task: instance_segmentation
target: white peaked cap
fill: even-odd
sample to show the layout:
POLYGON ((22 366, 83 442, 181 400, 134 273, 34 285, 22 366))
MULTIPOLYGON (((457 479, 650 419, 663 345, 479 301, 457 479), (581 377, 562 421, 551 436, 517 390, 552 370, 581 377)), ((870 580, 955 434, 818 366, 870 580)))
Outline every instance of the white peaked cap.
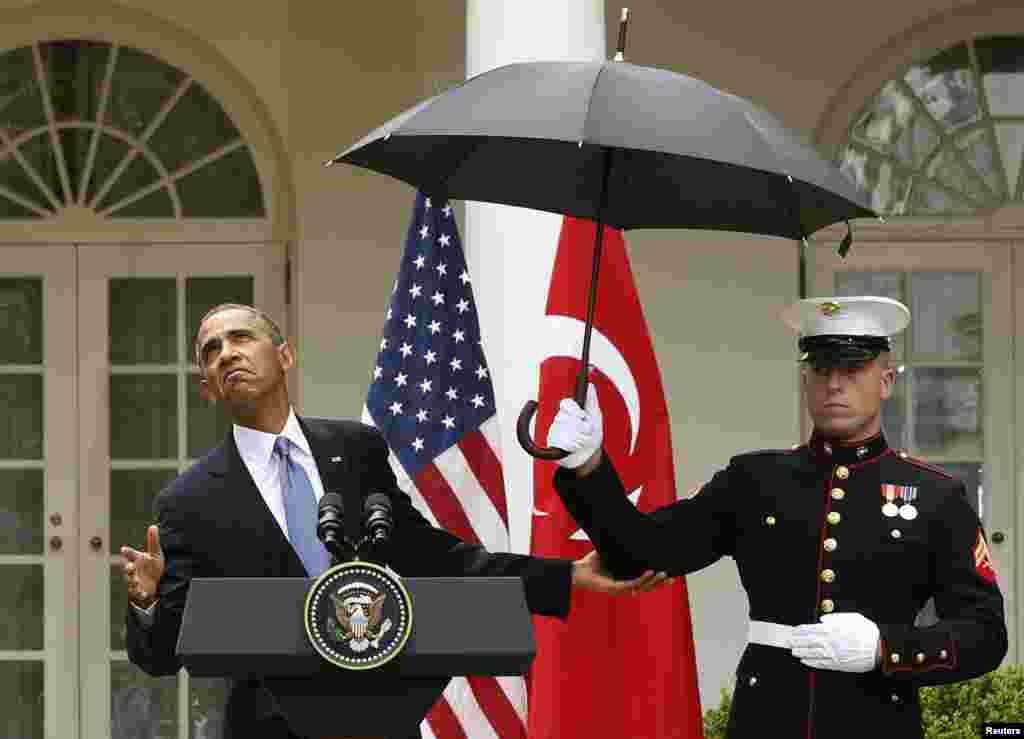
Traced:
POLYGON ((782 320, 801 337, 830 336, 890 337, 905 329, 910 320, 910 312, 904 304, 894 299, 874 296, 854 296, 850 297, 824 297, 804 299, 786 308, 781 315, 782 320))

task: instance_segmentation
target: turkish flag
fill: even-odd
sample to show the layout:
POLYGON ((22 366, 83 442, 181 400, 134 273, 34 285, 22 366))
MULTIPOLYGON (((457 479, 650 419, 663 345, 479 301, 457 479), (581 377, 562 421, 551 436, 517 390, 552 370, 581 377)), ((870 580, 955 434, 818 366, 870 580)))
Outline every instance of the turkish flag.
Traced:
MULTIPOLYGON (((568 621, 534 618, 537 652, 530 679, 528 727, 530 739, 571 739, 575 737, 692 738, 703 736, 689 605, 684 577, 645 595, 617 597, 574 590, 568 621)), ((620 231, 606 227, 590 360, 604 420, 604 445, 633 500, 642 511, 650 511, 677 500, 669 420, 661 379, 620 231)), ((592 221, 564 218, 546 309, 551 331, 565 337, 565 346, 542 362, 535 437, 542 445, 561 398, 572 396, 578 370, 596 225, 592 221)), ((556 463, 536 459, 531 549, 533 555, 576 559, 590 552, 593 546, 566 511, 552 485, 556 463)))

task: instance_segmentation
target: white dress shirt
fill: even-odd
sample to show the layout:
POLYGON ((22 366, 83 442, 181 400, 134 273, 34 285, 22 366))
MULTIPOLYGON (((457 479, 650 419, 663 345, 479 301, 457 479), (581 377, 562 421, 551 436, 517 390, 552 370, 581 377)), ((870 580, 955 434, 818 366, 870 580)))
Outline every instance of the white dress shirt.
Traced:
POLYGON ((290 442, 289 453, 293 460, 301 466, 308 476, 318 504, 324 493, 323 484, 308 442, 298 422, 292 409, 283 430, 277 435, 234 424, 233 435, 241 457, 257 488, 285 536, 290 540, 286 519, 282 486, 284 471, 281 458, 273 453, 275 441, 278 436, 285 436, 290 442))
MULTIPOLYGON (((289 418, 280 434, 273 434, 234 424, 233 436, 241 458, 263 499, 285 536, 290 541, 284 505, 283 486, 283 459, 273 453, 277 436, 284 436, 290 441, 289 454, 303 469, 309 478, 318 504, 324 493, 323 484, 308 442, 297 420, 294 410, 290 409, 289 418)), ((152 626, 155 601, 147 610, 132 604, 141 623, 145 626, 152 626)))

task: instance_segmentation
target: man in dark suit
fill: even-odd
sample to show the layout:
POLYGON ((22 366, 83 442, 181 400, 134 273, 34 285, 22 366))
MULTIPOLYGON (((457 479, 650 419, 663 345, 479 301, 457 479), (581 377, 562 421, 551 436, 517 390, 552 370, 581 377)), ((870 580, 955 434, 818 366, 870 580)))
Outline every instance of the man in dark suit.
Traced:
MULTIPOLYGON (((358 423, 296 416, 289 398, 286 374, 295 362, 292 349, 272 319, 252 306, 225 304, 212 309, 200 323, 195 346, 203 395, 224 405, 235 422, 225 441, 159 493, 153 506, 158 525, 149 527, 145 552, 122 546, 123 567, 131 603, 126 616, 129 660, 153 676, 176 674, 182 664, 175 651, 189 585, 192 577, 306 577, 320 574, 326 562, 326 549, 315 539, 316 501, 329 489, 388 493, 395 518, 389 564, 402 576, 521 576, 529 609, 534 613, 566 618, 572 585, 618 594, 655 587, 663 577, 651 572, 629 581, 616 581, 605 575, 595 555, 575 562, 485 551, 431 525, 413 506, 409 497, 398 488, 388 460, 388 447, 375 429, 358 423), (290 474, 303 477, 307 500, 296 503, 298 488, 285 482, 290 474)), ((225 707, 225 735, 232 738, 294 739, 272 698, 259 680, 234 684, 225 707)))

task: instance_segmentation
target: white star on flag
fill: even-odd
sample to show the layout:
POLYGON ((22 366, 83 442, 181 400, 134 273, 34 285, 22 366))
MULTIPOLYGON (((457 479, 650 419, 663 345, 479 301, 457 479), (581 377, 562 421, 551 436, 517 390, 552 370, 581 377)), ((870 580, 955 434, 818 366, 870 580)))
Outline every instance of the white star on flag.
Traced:
POLYGON ((483 397, 477 393, 471 400, 472 404, 477 408, 481 408, 485 405, 483 397))
POLYGON ((469 274, 467 270, 463 270, 459 278, 465 286, 470 283, 470 278, 469 274))
POLYGON ((395 378, 395 382, 397 386, 405 386, 407 383, 407 375, 403 373, 398 373, 395 378))
POLYGON ((402 413, 402 404, 396 401, 389 406, 389 410, 390 410, 392 414, 396 416, 402 413))
POLYGON ((446 234, 442 234, 439 238, 440 245, 443 247, 446 247, 450 245, 450 235, 446 234))
POLYGON ((407 328, 411 328, 415 326, 417 322, 416 317, 409 313, 404 320, 405 325, 406 324, 407 328))
POLYGON ((444 295, 439 291, 434 294, 431 298, 435 305, 438 306, 442 305, 445 302, 444 295))
POLYGON ((420 230, 420 235, 422 239, 426 239, 429 234, 429 230, 428 226, 424 225, 420 230))
POLYGON ((453 337, 456 343, 464 342, 465 333, 461 330, 457 330, 453 333, 453 337))
POLYGON ((481 365, 475 373, 479 379, 483 379, 488 376, 488 372, 487 368, 486 368, 481 365))
POLYGON ((444 416, 446 417, 442 420, 442 424, 449 430, 453 429, 455 425, 454 418, 450 416, 444 416))
POLYGON ((449 363, 453 371, 458 371, 462 369, 462 364, 461 360, 457 358, 453 358, 450 363, 449 363))
POLYGON ((413 349, 411 345, 406 342, 400 347, 400 351, 402 355, 406 358, 411 355, 413 349))
POLYGON ((422 438, 417 437, 412 443, 412 447, 418 452, 422 450, 424 446, 424 442, 422 438))
POLYGON ((374 379, 380 379, 383 373, 382 369, 379 365, 375 367, 373 374, 374 379))
POLYGON ((416 414, 417 422, 420 423, 424 422, 428 420, 429 416, 428 412, 424 409, 420 409, 416 414))
POLYGON ((437 320, 433 320, 428 326, 429 331, 430 330, 431 334, 436 334, 440 332, 441 328, 441 324, 437 320))
POLYGON ((447 265, 444 263, 440 263, 435 267, 440 276, 447 276, 447 265))
POLYGON ((436 352, 432 351, 429 351, 422 355, 428 366, 436 362, 436 352))
POLYGON ((466 299, 462 299, 456 306, 460 314, 466 312, 469 308, 469 303, 466 299))
POLYGON ((456 400, 458 397, 458 392, 454 387, 450 387, 445 393, 449 400, 456 400))
POLYGON ((446 205, 442 210, 443 215, 446 217, 450 217, 452 208, 448 205, 446 205))
POLYGON ((418 271, 423 268, 425 264, 425 259, 421 254, 413 261, 418 271))
POLYGON ((413 299, 414 299, 420 296, 422 291, 422 287, 414 283, 410 289, 409 292, 413 299))
POLYGON ((425 379, 418 385, 423 393, 424 394, 428 393, 432 388, 432 381, 425 379))

